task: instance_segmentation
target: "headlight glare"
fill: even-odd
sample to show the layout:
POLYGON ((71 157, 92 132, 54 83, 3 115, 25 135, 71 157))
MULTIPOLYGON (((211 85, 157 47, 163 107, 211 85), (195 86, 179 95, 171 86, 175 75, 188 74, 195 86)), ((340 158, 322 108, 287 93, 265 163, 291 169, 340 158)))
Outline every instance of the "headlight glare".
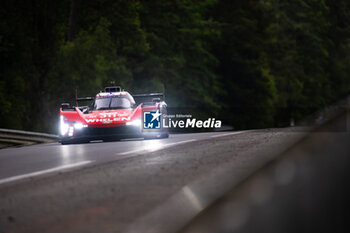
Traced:
POLYGON ((130 121, 125 124, 128 126, 141 126, 141 120, 139 119, 131 121, 130 121))
POLYGON ((88 126, 83 124, 79 122, 74 124, 74 128, 79 130, 85 127, 86 127, 88 126))
POLYGON ((65 124, 66 117, 62 115, 60 117, 60 131, 61 135, 65 135, 68 131, 69 126, 66 122, 65 124))

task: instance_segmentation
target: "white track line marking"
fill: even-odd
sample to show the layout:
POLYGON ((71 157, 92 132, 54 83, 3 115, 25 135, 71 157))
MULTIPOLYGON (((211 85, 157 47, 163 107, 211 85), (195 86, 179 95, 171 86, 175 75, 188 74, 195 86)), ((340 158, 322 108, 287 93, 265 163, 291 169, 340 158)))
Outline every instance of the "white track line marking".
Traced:
POLYGON ((84 161, 76 163, 65 165, 60 166, 44 170, 30 173, 25 174, 11 177, 3 179, 0 180, 0 184, 6 183, 9 182, 16 181, 21 179, 28 178, 45 174, 50 173, 61 170, 66 169, 67 169, 84 165, 85 165, 90 163, 94 161, 84 161))
POLYGON ((198 141, 195 139, 191 139, 189 140, 188 140, 177 142, 166 144, 165 144, 163 148, 168 147, 170 147, 176 145, 183 144, 195 141, 198 141))
POLYGON ((165 148, 170 147, 181 144, 190 143, 188 142, 198 141, 195 139, 189 139, 191 140, 187 140, 178 142, 170 143, 162 145, 158 148, 151 148, 153 149, 144 148, 136 150, 129 151, 120 153, 117 153, 117 155, 127 155, 136 153, 145 152, 154 152, 165 148))
POLYGON ((235 132, 223 134, 215 135, 211 136, 212 138, 219 137, 227 136, 231 135, 240 134, 246 131, 237 131, 239 132, 235 132))
POLYGON ((140 152, 145 151, 147 150, 144 149, 138 149, 140 150, 135 150, 119 153, 116 154, 118 155, 126 155, 140 152))
MULTIPOLYGON (((116 155, 122 156, 124 155, 128 155, 138 153, 142 153, 158 151, 159 150, 173 146, 181 144, 184 144, 189 142, 198 141, 198 139, 192 139, 188 140, 165 144, 155 149, 150 149, 144 148, 130 151, 118 153, 116 155)), ((213 138, 227 136, 231 135, 240 134, 248 131, 236 131, 238 132, 232 132, 230 133, 215 135, 209 137, 213 138)))

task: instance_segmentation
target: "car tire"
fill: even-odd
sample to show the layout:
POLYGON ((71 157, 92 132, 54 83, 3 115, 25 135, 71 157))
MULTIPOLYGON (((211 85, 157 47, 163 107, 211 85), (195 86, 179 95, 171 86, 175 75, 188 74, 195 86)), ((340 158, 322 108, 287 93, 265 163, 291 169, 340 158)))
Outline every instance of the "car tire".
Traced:
POLYGON ((59 142, 63 145, 76 144, 86 143, 89 143, 89 140, 77 139, 70 139, 68 140, 62 140, 59 142))
POLYGON ((161 133, 157 135, 153 135, 151 136, 145 135, 144 138, 143 136, 144 140, 158 139, 167 138, 169 137, 169 133, 161 133))
POLYGON ((61 145, 68 145, 73 143, 69 141, 61 141, 61 143, 60 141, 61 145))

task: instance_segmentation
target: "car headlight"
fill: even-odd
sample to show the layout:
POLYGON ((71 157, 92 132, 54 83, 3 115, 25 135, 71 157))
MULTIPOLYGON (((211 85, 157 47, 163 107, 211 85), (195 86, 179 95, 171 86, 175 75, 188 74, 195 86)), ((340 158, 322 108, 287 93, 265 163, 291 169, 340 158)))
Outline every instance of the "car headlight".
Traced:
POLYGON ((60 131, 61 135, 64 135, 68 132, 69 126, 67 123, 64 122, 67 120, 65 116, 61 115, 60 118, 60 131))
POLYGON ((141 121, 142 120, 139 119, 135 120, 127 122, 126 123, 127 126, 141 126, 141 121))
POLYGON ((63 136, 67 134, 68 132, 68 136, 73 136, 74 132, 74 130, 80 130, 83 128, 88 127, 88 125, 80 123, 81 122, 68 121, 67 123, 67 119, 65 116, 61 115, 60 118, 60 134, 63 136))
POLYGON ((74 126, 75 129, 79 130, 85 127, 86 127, 88 126, 79 122, 77 123, 75 123, 74 126))

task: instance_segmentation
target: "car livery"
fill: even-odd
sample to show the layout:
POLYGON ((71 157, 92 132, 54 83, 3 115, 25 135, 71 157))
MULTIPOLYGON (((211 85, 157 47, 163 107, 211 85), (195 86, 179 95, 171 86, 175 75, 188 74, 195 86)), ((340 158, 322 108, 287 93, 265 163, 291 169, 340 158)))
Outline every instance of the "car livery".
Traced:
POLYGON ((88 142, 92 140, 102 140, 107 141, 126 138, 163 138, 168 137, 168 132, 162 128, 154 130, 146 130, 143 126, 143 116, 147 113, 151 113, 156 112, 155 116, 159 118, 162 114, 166 114, 166 103, 158 97, 164 97, 163 93, 140 94, 132 96, 128 92, 124 91, 118 86, 114 87, 106 87, 104 91, 99 93, 94 97, 77 98, 77 102, 88 101, 92 102, 91 106, 71 106, 67 103, 62 104, 60 110, 60 121, 59 125, 60 137, 60 143, 65 144, 83 142, 88 142), (148 98, 153 97, 152 102, 144 102, 136 105, 134 97, 148 98))

